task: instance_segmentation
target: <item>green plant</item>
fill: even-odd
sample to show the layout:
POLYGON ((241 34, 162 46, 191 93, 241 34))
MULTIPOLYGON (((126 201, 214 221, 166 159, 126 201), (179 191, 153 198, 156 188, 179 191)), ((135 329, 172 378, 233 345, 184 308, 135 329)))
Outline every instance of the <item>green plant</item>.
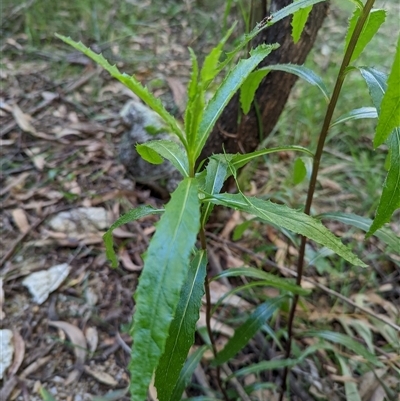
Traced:
MULTIPOLYGON (((277 48, 277 44, 261 45, 251 51, 249 57, 234 64, 235 57, 261 30, 295 12, 293 24, 296 39, 304 24, 310 6, 322 0, 299 0, 259 23, 253 31, 246 35, 238 46, 221 60, 223 47, 233 30, 234 26, 205 59, 200 69, 195 54, 191 50, 192 72, 188 90, 188 100, 183 127, 135 77, 120 73, 116 66, 110 65, 103 56, 95 53, 80 43, 59 35, 61 39, 90 57, 131 90, 163 118, 180 143, 166 140, 154 141, 136 146, 144 160, 157 164, 169 160, 184 177, 163 209, 141 206, 132 210, 114 223, 104 236, 108 257, 116 267, 117 262, 112 243, 112 231, 123 224, 150 214, 160 214, 161 218, 144 258, 145 263, 135 295, 136 310, 130 332, 133 339, 132 357, 130 365, 131 379, 130 392, 133 401, 144 401, 153 375, 160 401, 179 400, 195 368, 206 349, 210 347, 214 355, 212 365, 216 369, 219 388, 224 399, 229 400, 230 396, 220 374, 221 366, 235 356, 262 327, 282 308, 290 307, 286 356, 285 360, 269 361, 235 372, 235 376, 277 368, 285 368, 282 397, 285 391, 287 371, 318 349, 326 349, 336 352, 335 344, 353 349, 373 366, 380 366, 376 356, 348 336, 328 331, 311 331, 303 334, 317 338, 322 341, 302 352, 292 351, 293 323, 299 297, 310 293, 300 286, 301 282, 307 238, 329 249, 351 265, 366 266, 361 260, 317 219, 309 216, 320 162, 326 137, 332 124, 332 116, 346 75, 357 69, 352 64, 378 29, 384 18, 383 10, 371 11, 373 0, 368 0, 365 6, 358 0, 346 40, 346 50, 332 96, 320 78, 306 67, 291 65, 277 65, 255 70, 259 63, 277 48), (283 70, 297 75, 319 88, 328 105, 315 154, 306 148, 298 146, 285 146, 259 150, 248 154, 215 154, 203 162, 198 159, 213 126, 236 91, 241 89, 241 103, 244 112, 248 111, 258 85, 268 72, 274 69, 283 70), (207 277, 207 243, 205 227, 215 205, 219 205, 249 213, 264 221, 302 236, 296 283, 257 269, 232 268, 213 278, 207 277), (237 170, 256 158, 280 151, 300 152, 312 158, 313 165, 305 211, 301 212, 269 201, 247 196, 238 188, 238 194, 220 193, 226 179, 231 176, 237 181, 237 170), (210 281, 222 277, 233 277, 243 275, 262 281, 256 283, 280 289, 281 296, 261 302, 242 324, 221 351, 217 351, 211 324, 210 281), (195 326, 204 292, 207 300, 207 332, 204 346, 199 348, 187 358, 189 350, 194 341, 195 326), (206 91, 214 80, 226 67, 228 72, 210 101, 206 102, 206 91)), ((400 78, 398 45, 395 61, 387 83, 385 75, 371 68, 358 68, 367 82, 376 110, 357 109, 342 117, 343 121, 379 116, 378 127, 374 143, 376 147, 387 141, 390 155, 389 170, 375 219, 368 229, 367 235, 378 234, 395 246, 400 242, 386 231, 379 230, 399 206, 400 194, 399 176, 400 172, 399 148, 400 136, 399 103, 395 93, 400 78)), ((301 157, 297 166, 296 183, 307 176, 307 165, 301 157)), ((347 223, 365 227, 366 222, 348 215, 347 223)), ((346 365, 341 356, 338 360, 345 372, 346 365)), ((346 219, 345 214, 339 214, 337 218, 346 219)))

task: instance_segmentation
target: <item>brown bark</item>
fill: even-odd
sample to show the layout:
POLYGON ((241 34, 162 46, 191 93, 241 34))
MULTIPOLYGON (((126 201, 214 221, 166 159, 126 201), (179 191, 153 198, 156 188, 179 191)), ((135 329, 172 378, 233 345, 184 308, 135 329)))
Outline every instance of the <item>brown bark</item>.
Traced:
MULTIPOLYGON (((260 109, 260 122, 257 118, 254 105, 247 115, 243 115, 238 123, 239 107, 238 95, 236 94, 227 106, 213 130, 203 150, 200 160, 214 153, 221 153, 223 145, 227 153, 241 153, 254 151, 258 147, 260 140, 259 124, 261 123, 264 137, 268 136, 274 127, 285 105, 291 90, 298 78, 294 75, 282 72, 270 72, 262 82, 256 93, 255 97, 260 109)), ((280 47, 269 55, 259 67, 275 64, 291 63, 296 64, 303 64, 315 41, 318 32, 327 13, 328 7, 328 1, 314 5, 314 6, 300 40, 294 45, 291 35, 291 17, 286 18, 263 31, 255 40, 254 46, 261 43, 279 43, 280 47)), ((291 0, 273 0, 269 10, 277 10, 291 3, 291 0)))

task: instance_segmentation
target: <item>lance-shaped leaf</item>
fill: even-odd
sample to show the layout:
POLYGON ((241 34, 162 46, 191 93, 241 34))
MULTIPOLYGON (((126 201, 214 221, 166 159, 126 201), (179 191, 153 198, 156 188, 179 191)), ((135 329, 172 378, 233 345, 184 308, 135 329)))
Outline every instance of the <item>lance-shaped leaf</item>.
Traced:
POLYGON ((257 89, 263 78, 271 71, 281 71, 293 74, 303 79, 310 84, 318 87, 327 101, 329 101, 330 95, 324 83, 320 77, 311 70, 302 65, 290 64, 279 64, 275 65, 271 65, 259 69, 250 74, 244 83, 241 88, 240 97, 241 106, 245 115, 249 112, 251 104, 252 103, 257 89))
POLYGON ((382 99, 387 87, 387 75, 384 73, 377 70, 373 68, 365 67, 359 67, 361 74, 365 80, 373 103, 379 115, 380 107, 382 99))
MULTIPOLYGON (((173 400, 180 400, 183 392, 186 387, 189 383, 192 376, 197 366, 200 362, 205 352, 210 346, 205 345, 200 347, 190 355, 180 373, 179 377, 177 381, 172 395, 170 399, 173 400)), ((214 399, 211 400, 215 401, 214 399)))
POLYGON ((367 350, 364 346, 347 335, 330 331, 324 330, 319 331, 317 330, 310 330, 310 331, 299 333, 301 336, 314 338, 318 338, 333 342, 333 343, 340 344, 346 347, 354 352, 359 356, 363 357, 369 362, 376 365, 382 365, 374 354, 367 350))
POLYGON ((384 143, 394 129, 400 127, 400 52, 400 35, 399 35, 395 57, 387 83, 387 89, 383 97, 381 104, 381 109, 379 114, 378 123, 374 140, 374 146, 375 148, 384 143))
MULTIPOLYGON (((209 158, 209 161, 206 167, 206 176, 204 188, 204 191, 210 194, 214 194, 219 193, 222 187, 224 182, 228 175, 228 168, 227 159, 221 155, 214 155, 209 158)), ((204 203, 202 207, 201 225, 204 227, 213 209, 214 205, 210 203, 204 203)), ((228 158, 232 155, 227 155, 228 158)))
POLYGON ((214 95, 205 108, 198 130, 193 153, 195 161, 197 159, 215 123, 225 107, 233 96, 243 83, 247 77, 262 60, 272 51, 278 47, 278 44, 270 45, 266 45, 264 44, 251 51, 251 55, 247 60, 242 60, 230 71, 221 84, 214 95))
POLYGON ((350 249, 346 246, 319 221, 312 217, 296 210, 288 208, 287 206, 277 204, 252 197, 247 197, 241 194, 229 194, 225 193, 206 197, 202 201, 206 201, 240 210, 254 215, 265 221, 276 225, 302 235, 330 249, 349 262, 355 265, 362 266, 366 266, 357 256, 352 253, 350 249))
POLYGON ((80 42, 76 42, 70 38, 57 34, 56 36, 71 46, 85 54, 102 67, 134 93, 153 110, 158 113, 163 120, 168 124, 173 133, 175 133, 186 147, 187 143, 184 133, 177 121, 165 108, 162 104, 160 100, 156 98, 149 92, 147 88, 140 83, 136 78, 125 73, 121 73, 115 65, 111 65, 103 56, 102 54, 97 54, 80 42))
POLYGON ((269 300, 258 306, 248 318, 240 327, 236 329, 234 334, 222 350, 217 354, 216 358, 213 362, 213 365, 220 365, 226 362, 232 358, 242 349, 246 346, 249 341, 274 313, 283 301, 283 297, 273 299, 269 300))
MULTIPOLYGON (((333 212, 329 213, 323 213, 317 217, 324 219, 329 219, 339 221, 345 224, 353 226, 358 228, 366 232, 368 231, 372 223, 371 219, 360 216, 354 214, 338 212, 333 212)), ((373 234, 395 251, 398 251, 400 248, 400 239, 394 232, 387 228, 382 228, 378 230, 373 234)))
MULTIPOLYGON (((168 337, 163 354, 160 359, 156 372, 155 381, 159 401, 173 401, 177 399, 171 397, 190 348, 194 342, 194 336, 198 319, 202 296, 204 295, 204 282, 206 273, 207 259, 206 252, 202 250, 197 253, 192 262, 184 285, 181 294, 174 318, 171 324, 168 337)), ((181 392, 179 400, 182 394, 181 392)))
POLYGON ((264 282, 266 286, 271 286, 285 291, 289 291, 295 294, 304 295, 308 295, 310 291, 299 286, 292 282, 286 278, 282 278, 272 274, 263 271, 252 267, 240 267, 238 268, 232 268, 225 270, 219 274, 213 277, 213 281, 219 279, 223 277, 233 277, 242 276, 260 279, 264 282))
POLYGON ((291 22, 292 28, 292 36, 294 43, 297 43, 299 40, 303 31, 309 15, 312 9, 312 6, 308 6, 297 11, 293 14, 292 23, 291 22))
POLYGON ((150 141, 143 144, 138 144, 136 148, 138 152, 143 158, 151 163, 158 164, 153 162, 152 159, 148 159, 148 150, 154 151, 157 154, 170 161, 175 168, 185 177, 189 177, 189 170, 187 157, 186 153, 182 147, 174 141, 166 140, 156 140, 154 141, 150 141))
POLYGON ((341 116, 331 124, 331 128, 332 127, 341 123, 342 123, 359 119, 371 119, 379 117, 377 111, 375 107, 361 107, 363 108, 358 108, 350 111, 341 116))
POLYGON ((391 217, 396 209, 400 208, 400 128, 395 128, 388 141, 390 160, 390 166, 383 185, 382 193, 376 212, 374 221, 366 235, 366 238, 370 237, 376 230, 380 228, 386 223, 390 221, 391 217))
POLYGON ((190 254, 195 243, 199 227, 200 216, 197 183, 195 179, 185 178, 171 195, 171 199, 165 207, 165 211, 159 222, 155 233, 151 240, 145 259, 144 267, 139 281, 139 285, 135 295, 136 303, 136 309, 131 334, 133 338, 132 358, 130 363, 131 379, 130 389, 133 401, 142 401, 146 399, 148 387, 155 369, 164 350, 171 322, 175 314, 183 285, 187 276, 190 260, 190 254))
POLYGON ((312 152, 305 147, 293 145, 294 146, 288 146, 271 148, 258 150, 250 153, 244 154, 236 154, 231 157, 230 163, 236 170, 244 166, 252 160, 258 157, 273 153, 284 151, 296 151, 305 153, 312 157, 314 156, 312 152))
POLYGON ((139 206, 138 208, 132 209, 117 219, 106 232, 103 236, 106 248, 106 255, 107 259, 111 261, 113 267, 117 267, 118 261, 115 252, 113 248, 113 241, 112 234, 113 230, 121 226, 130 222, 152 214, 160 214, 164 212, 164 209, 156 209, 150 206, 139 206))
MULTIPOLYGON (((383 22, 385 21, 386 15, 386 11, 381 9, 376 9, 371 11, 364 25, 351 58, 351 62, 357 59, 360 55, 366 46, 371 40, 374 36, 383 22)), ((350 21, 345 41, 345 48, 349 47, 348 46, 358 20, 362 12, 362 9, 356 8, 350 21)))

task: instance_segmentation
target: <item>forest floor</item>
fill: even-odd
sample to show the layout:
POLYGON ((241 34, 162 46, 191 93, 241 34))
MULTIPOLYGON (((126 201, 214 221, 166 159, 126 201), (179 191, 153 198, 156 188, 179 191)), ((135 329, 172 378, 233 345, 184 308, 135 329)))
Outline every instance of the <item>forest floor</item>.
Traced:
MULTIPOLYGON (((40 401, 39 389, 43 386, 59 401, 128 400, 128 370, 131 340, 127 333, 134 308, 133 294, 143 265, 141 257, 154 231, 155 216, 150 216, 113 231, 120 264, 113 270, 106 258, 102 235, 114 220, 132 208, 146 203, 160 208, 165 202, 158 193, 143 185, 136 184, 118 161, 118 143, 125 128, 119 114, 123 106, 131 97, 130 92, 86 58, 62 45, 35 23, 34 1, 4 8, 3 18, 2 67, 0 73, 1 216, 0 309, 1 328, 13 331, 12 340, 2 334, 2 348, 13 344, 12 364, 4 374, 0 400, 40 401)), ((380 387, 383 382, 393 390, 397 384, 393 371, 400 372, 398 331, 400 299, 400 261, 398 255, 386 253, 385 246, 373 240, 357 249, 363 254, 380 255, 368 260, 370 267, 363 272, 342 267, 338 274, 327 260, 308 271, 306 285, 315 291, 298 313, 297 330, 314 327, 346 331, 367 344, 385 362, 376 379, 361 372, 356 379, 344 374, 324 352, 319 355, 320 367, 312 363, 296 368, 296 384, 307 383, 308 395, 299 391, 292 400, 317 399, 343 400, 346 380, 356 382, 365 394, 365 381, 380 387), (350 305, 348 301, 361 305, 372 314, 367 314, 350 305), (378 323, 379 317, 393 324, 378 323)), ((96 35, 84 38, 96 45, 124 71, 131 71, 165 102, 169 110, 179 117, 181 113, 190 67, 187 47, 191 46, 204 55, 221 32, 220 19, 225 7, 197 9, 190 1, 178 6, 160 8, 160 16, 154 17, 142 6, 137 6, 144 15, 143 24, 137 23, 135 35, 98 44, 96 35)), ((246 220, 237 212, 223 216, 208 228, 211 266, 215 273, 226 268, 251 264, 287 277, 293 276, 297 250, 275 229, 253 222, 239 240, 235 239, 234 228, 246 220)), ((236 296, 217 315, 220 348, 233 333, 235 311, 244 311, 249 302, 236 296)), ((215 395, 214 371, 208 367, 207 354, 196 372, 187 396, 215 395)), ((267 178, 289 169, 284 156, 275 167, 261 166, 254 174, 249 191, 265 190, 267 178)), ((257 349, 266 345, 257 337, 235 360, 230 369, 258 361, 257 349)), ((332 203, 359 203, 357 198, 345 197, 332 180, 325 179, 324 196, 332 203)), ((272 372, 268 377, 271 386, 253 390, 252 400, 275 400, 274 384, 280 375, 272 372)), ((217 299, 236 283, 225 281, 212 286, 212 298, 217 299)), ((360 242, 363 235, 353 230, 346 239, 353 244, 360 242)), ((339 236, 346 235, 345 225, 329 226, 339 236)), ((237 381, 236 386, 252 385, 258 378, 249 376, 244 383, 237 381)), ((278 290, 266 288, 262 296, 275 296, 278 290)), ((278 332, 285 324, 277 320, 274 329, 278 332)), ((108 19, 116 18, 111 7, 106 15, 108 19)), ((329 209, 325 203, 320 203, 320 211, 329 209)), ((331 28, 336 25, 331 20, 326 23, 331 28)), ((398 221, 391 228, 399 231, 398 221)), ((89 26, 79 26, 83 33, 89 26)), ((362 401, 373 400, 363 395, 362 401)))

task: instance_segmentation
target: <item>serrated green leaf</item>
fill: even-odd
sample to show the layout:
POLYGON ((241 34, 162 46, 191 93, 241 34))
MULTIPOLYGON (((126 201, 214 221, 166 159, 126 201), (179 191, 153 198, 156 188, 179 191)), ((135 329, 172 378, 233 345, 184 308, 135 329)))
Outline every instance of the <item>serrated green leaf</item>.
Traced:
POLYGON ((378 123, 374 140, 374 146, 375 148, 384 143, 394 129, 400 127, 400 35, 399 35, 395 57, 387 83, 387 89, 383 97, 381 104, 381 109, 379 114, 378 123))
POLYGON ((359 67, 361 74, 366 81, 371 98, 374 105, 379 115, 380 107, 383 96, 386 91, 387 87, 387 75, 384 73, 377 70, 373 68, 365 67, 359 67))
POLYGON ((173 392, 171 398, 172 401, 176 400, 180 400, 183 392, 189 383, 192 376, 197 366, 200 362, 202 358, 204 353, 210 346, 204 345, 200 347, 190 355, 180 373, 180 375, 177 381, 173 392))
POLYGON ((90 58, 110 73, 110 75, 117 79, 134 93, 153 110, 158 113, 163 120, 167 123, 170 128, 179 138, 186 148, 187 146, 187 142, 183 131, 176 120, 165 108, 159 99, 155 98, 148 90, 148 89, 139 82, 136 78, 125 73, 121 73, 115 65, 111 65, 103 56, 102 54, 97 54, 80 42, 76 42, 70 38, 57 34, 56 35, 57 37, 84 54, 90 58))
POLYGON ((174 389, 190 348, 194 342, 194 336, 196 328, 196 323, 199 318, 199 312, 201 305, 201 300, 204 293, 204 282, 206 274, 207 256, 205 250, 198 251, 192 262, 184 285, 181 294, 174 318, 171 324, 163 355, 161 357, 155 375, 155 384, 157 391, 159 401, 173 401, 181 398, 182 392, 177 399, 171 397, 173 393, 177 395, 174 389))
MULTIPOLYGON (((173 141, 167 140, 154 140, 156 141, 151 141, 135 146, 138 152, 146 161, 152 162, 146 158, 141 153, 150 151, 154 153, 155 152, 158 157, 162 156, 164 158, 170 161, 173 166, 185 177, 189 177, 189 170, 187 156, 184 150, 180 145, 173 141)), ((161 157, 161 163, 163 160, 161 157)), ((160 163, 153 163, 156 164, 160 163)))
POLYGON ((362 345, 347 335, 330 331, 322 331, 313 330, 300 333, 301 336, 315 338, 320 338, 334 343, 343 345, 359 356, 361 356, 371 363, 377 365, 381 365, 381 364, 375 355, 371 353, 362 345))
POLYGON ((375 107, 361 107, 363 108, 358 108, 350 111, 341 116, 331 124, 331 128, 338 124, 342 123, 359 119, 371 119, 379 117, 377 111, 375 107))
POLYGON ((146 399, 148 387, 155 369, 164 350, 169 331, 180 297, 181 290, 186 278, 190 262, 190 254, 195 244, 197 234, 199 229, 200 217, 198 191, 196 179, 185 178, 171 195, 171 199, 165 207, 165 211, 159 222, 155 233, 151 240, 145 259, 144 267, 140 277, 139 284, 135 295, 136 303, 133 326, 130 332, 133 338, 132 358, 130 363, 131 379, 130 390, 132 397, 132 401, 142 401, 146 399))
POLYGON ((132 209, 117 219, 106 232, 103 236, 103 238, 106 248, 106 256, 109 261, 111 261, 112 267, 117 268, 118 262, 113 246, 113 241, 112 234, 113 230, 121 226, 130 222, 152 214, 160 214, 165 211, 162 209, 156 209, 150 206, 139 206, 138 208, 132 209))
POLYGON ((297 43, 299 40, 303 31, 309 15, 312 9, 312 6, 308 6, 297 11, 293 14, 292 23, 291 21, 292 29, 292 36, 294 43, 297 43))
POLYGON ((264 281, 265 285, 277 288, 285 291, 289 291, 295 294, 302 295, 308 295, 310 291, 302 288, 289 280, 263 271, 252 267, 240 267, 238 268, 233 268, 227 269, 215 276, 214 276, 212 280, 217 280, 223 277, 232 277, 243 276, 247 277, 256 278, 264 281))
POLYGON ((305 178, 307 174, 307 170, 303 161, 302 158, 296 158, 293 168, 293 181, 294 185, 296 185, 302 182, 305 178))
POLYGON ((269 72, 269 70, 265 71, 266 70, 256 70, 250 74, 243 84, 240 89, 240 102, 242 110, 244 114, 248 114, 250 110, 251 105, 254 99, 255 93, 261 82, 269 72))
POLYGON ((40 387, 40 394, 43 400, 44 401, 56 401, 56 400, 44 387, 40 387))
POLYGON ((322 245, 327 247, 352 264, 360 266, 366 266, 359 258, 332 233, 316 219, 303 213, 287 207, 287 206, 275 204, 271 202, 251 197, 246 197, 241 194, 224 194, 208 196, 202 201, 206 201, 240 210, 255 215, 261 219, 309 238, 322 245))
MULTIPOLYGON (((347 401, 361 401, 361 398, 358 392, 356 383, 349 380, 346 380, 344 383, 346 398, 347 401)), ((348 367, 346 362, 345 359, 338 354, 335 355, 339 362, 340 363, 342 375, 348 377, 353 377, 352 373, 348 367)))
POLYGON ((274 313, 283 301, 283 297, 273 299, 269 300, 258 306, 245 322, 240 327, 236 329, 234 334, 222 350, 217 354, 216 359, 211 363, 214 365, 220 365, 226 362, 232 358, 242 349, 246 346, 249 341, 274 313))
POLYGON ((289 151, 297 151, 305 153, 313 157, 313 153, 305 147, 299 146, 294 145, 292 146, 287 146, 263 149, 248 153, 244 154, 236 154, 231 157, 229 161, 236 170, 244 166, 252 160, 258 157, 273 153, 284 151, 284 152, 289 151))
POLYGON ((390 156, 390 167, 384 182, 381 197, 376 212, 375 218, 371 226, 366 235, 366 239, 386 223, 390 221, 391 217, 396 209, 400 208, 400 128, 395 128, 388 141, 390 156))
MULTIPOLYGON (((369 43, 385 20, 386 16, 386 11, 381 9, 376 9, 371 11, 364 25, 352 55, 350 62, 351 62, 357 59, 365 48, 368 43, 369 43)), ((345 50, 348 46, 358 20, 362 12, 361 8, 356 8, 349 22, 349 25, 345 41, 345 50)))
POLYGON ((237 23, 234 23, 232 27, 228 31, 223 38, 211 51, 206 57, 203 64, 200 74, 201 81, 203 86, 204 90, 208 87, 209 82, 213 80, 220 71, 218 67, 223 47, 229 38, 236 27, 237 23))
MULTIPOLYGON (((326 219, 331 219, 336 220, 341 222, 358 228, 366 232, 368 231, 372 223, 371 219, 359 216, 354 214, 350 214, 339 212, 333 212, 331 213, 324 213, 318 216, 319 218, 326 219)), ((400 248, 400 239, 394 232, 389 229, 385 228, 379 229, 373 234, 395 251, 398 251, 400 248)))
POLYGON ((264 44, 259 46, 251 52, 251 56, 245 60, 241 60, 228 74, 218 88, 213 97, 206 106, 199 127, 193 152, 194 160, 196 160, 204 146, 205 143, 215 123, 225 107, 238 89, 239 89, 247 77, 258 64, 272 51, 278 47, 278 44, 270 45, 266 45, 264 44))
POLYGON ((250 33, 243 35, 243 38, 239 42, 235 49, 230 52, 226 52, 226 60, 219 66, 222 68, 231 62, 234 56, 242 49, 263 30, 272 25, 301 9, 327 0, 300 0, 290 4, 274 13, 272 13, 267 21, 258 23, 255 27, 250 33))

